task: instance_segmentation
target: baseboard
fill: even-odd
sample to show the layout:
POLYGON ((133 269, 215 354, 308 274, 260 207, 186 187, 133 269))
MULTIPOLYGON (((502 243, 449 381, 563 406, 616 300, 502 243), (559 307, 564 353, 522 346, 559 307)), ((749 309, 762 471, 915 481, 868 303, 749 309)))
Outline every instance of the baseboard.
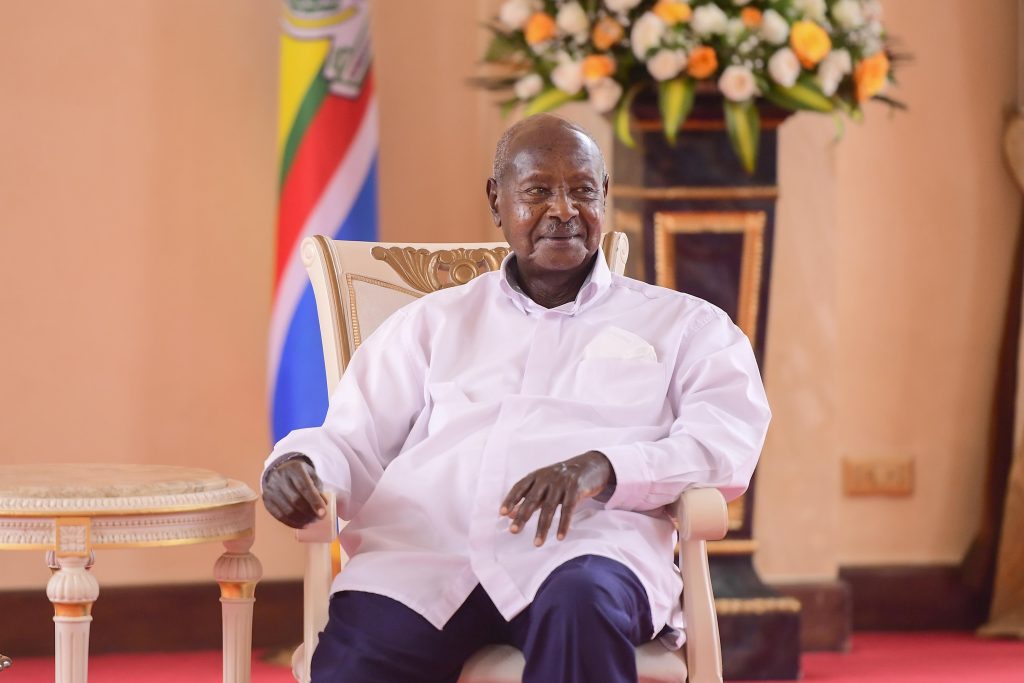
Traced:
MULTIPOLYGON (((93 607, 93 620, 90 632, 90 653, 220 649, 222 637, 218 586, 212 583, 142 586, 101 587, 100 597, 93 607)), ((46 596, 44 585, 37 590, 0 591, 0 652, 16 660, 20 656, 52 656, 54 651, 52 607, 46 596)), ((302 639, 302 584, 299 580, 268 581, 257 585, 253 630, 254 648, 295 647, 302 639)))
POLYGON ((983 622, 988 610, 987 599, 965 585, 959 565, 880 565, 874 566, 841 567, 839 578, 849 584, 852 596, 852 620, 854 630, 898 631, 973 630, 983 622))
POLYGON ((844 652, 849 650, 852 629, 851 614, 851 592, 849 586, 841 580, 770 583, 771 588, 783 595, 797 599, 801 603, 800 622, 800 641, 801 651, 831 651, 844 652))
MULTIPOLYGON (((801 649, 805 651, 846 651, 849 647, 851 630, 897 631, 972 630, 983 622, 988 606, 962 584, 957 565, 922 565, 918 566, 866 566, 841 568, 839 581, 775 583, 770 587, 801 602, 801 649)), ((221 636, 219 593, 216 584, 182 584, 176 585, 101 587, 101 595, 94 607, 90 643, 90 652, 172 651, 220 648, 221 636)), ((53 656, 52 608, 41 585, 38 590, 0 591, 0 651, 9 656, 53 656)), ((262 581, 257 587, 253 634, 255 648, 283 648, 295 646, 301 639, 302 586, 299 580, 262 581)))

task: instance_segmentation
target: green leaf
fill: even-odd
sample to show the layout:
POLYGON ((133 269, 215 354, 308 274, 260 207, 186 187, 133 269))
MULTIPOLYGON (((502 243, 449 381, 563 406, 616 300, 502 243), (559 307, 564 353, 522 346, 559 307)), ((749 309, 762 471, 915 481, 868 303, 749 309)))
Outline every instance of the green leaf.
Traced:
POLYGON ((633 137, 630 128, 631 118, 631 108, 634 100, 641 88, 641 84, 636 84, 629 89, 623 97, 619 104, 614 117, 614 131, 619 140, 626 146, 632 149, 636 147, 636 143, 633 137))
POLYGON ((575 95, 570 95, 556 88, 551 87, 535 97, 528 104, 523 115, 527 117, 535 114, 546 112, 561 106, 571 101, 578 100, 583 98, 582 92, 575 95))
POLYGON ((501 33, 495 33, 482 59, 486 62, 499 62, 521 50, 521 46, 509 36, 501 33))
POLYGON ((756 167, 760 133, 760 120, 757 108, 753 101, 739 103, 726 100, 724 104, 724 109, 727 131, 733 148, 747 173, 752 175, 756 167))
POLYGON ((833 117, 835 125, 835 137, 834 142, 838 143, 845 137, 845 123, 842 117, 839 113, 834 113, 833 117))
POLYGON ((805 110, 821 112, 832 112, 835 108, 835 104, 831 99, 824 95, 814 82, 810 78, 803 76, 792 87, 784 87, 774 83, 766 95, 768 99, 779 106, 794 110, 805 110))
POLYGON ((691 111, 693 106, 695 88, 692 80, 684 76, 660 82, 658 86, 659 104, 663 125, 665 137, 671 145, 675 144, 679 129, 691 111))

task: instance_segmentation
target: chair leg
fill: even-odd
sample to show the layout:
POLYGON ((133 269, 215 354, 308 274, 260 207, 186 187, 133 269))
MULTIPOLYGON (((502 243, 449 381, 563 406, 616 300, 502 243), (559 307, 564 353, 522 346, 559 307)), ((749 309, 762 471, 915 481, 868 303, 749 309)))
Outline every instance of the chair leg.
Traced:
POLYGON ((88 655, 91 609, 99 594, 99 585, 92 573, 87 570, 92 558, 87 556, 68 556, 48 558, 57 568, 47 583, 47 595, 54 607, 55 639, 55 683, 86 683, 88 676, 88 655))
POLYGON ((249 551, 254 539, 250 536, 223 542, 227 551, 217 559, 213 573, 220 586, 222 610, 223 646, 223 683, 249 683, 251 675, 252 619, 255 587, 262 574, 261 562, 249 551))

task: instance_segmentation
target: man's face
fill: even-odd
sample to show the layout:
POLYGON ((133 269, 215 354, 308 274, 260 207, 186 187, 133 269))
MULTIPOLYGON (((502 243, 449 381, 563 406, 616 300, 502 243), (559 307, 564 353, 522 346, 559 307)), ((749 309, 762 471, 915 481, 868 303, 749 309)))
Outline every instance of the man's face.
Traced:
POLYGON ((520 132, 510 144, 508 165, 500 184, 493 180, 488 182, 488 194, 494 218, 517 257, 517 265, 521 274, 530 277, 585 268, 598 248, 602 231, 607 183, 599 151, 588 137, 563 125, 546 123, 520 132))

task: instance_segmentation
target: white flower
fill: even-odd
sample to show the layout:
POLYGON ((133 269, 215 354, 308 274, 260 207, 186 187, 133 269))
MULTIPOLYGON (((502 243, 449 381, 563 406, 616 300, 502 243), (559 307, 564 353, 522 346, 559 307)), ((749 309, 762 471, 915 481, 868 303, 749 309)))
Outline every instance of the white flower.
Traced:
POLYGON ((500 7, 498 15, 499 21, 507 28, 513 30, 518 30, 523 28, 530 16, 540 9, 542 5, 538 0, 507 0, 500 7))
POLYGON ((590 23, 586 13, 582 6, 577 2, 569 2, 561 7, 556 16, 556 24, 559 29, 566 34, 576 36, 582 36, 585 38, 589 29, 590 23))
POLYGON ((583 77, 582 62, 573 60, 565 53, 561 53, 558 58, 558 65, 551 71, 551 81, 557 88, 570 95, 575 95, 580 92, 583 86, 583 77))
POLYGON ((764 40, 770 43, 778 45, 785 43, 789 34, 789 24, 783 16, 773 9, 768 9, 763 13, 760 34, 764 40))
POLYGON ((794 85, 801 71, 801 65, 796 55, 790 48, 786 47, 776 51, 768 61, 768 73, 775 82, 784 87, 790 87, 794 85))
POLYGON ((611 78, 605 77, 588 86, 589 101, 592 107, 597 111, 601 113, 605 113, 613 109, 621 97, 623 90, 620 84, 611 78))
POLYGON ((634 8, 639 4, 641 0, 605 0, 605 5, 612 13, 620 13, 625 12, 634 8))
POLYGON ((851 29, 860 26, 864 21, 864 17, 860 3, 856 0, 839 0, 832 8, 831 13, 837 24, 844 29, 851 29))
POLYGON ((543 80, 540 75, 533 73, 519 79, 513 86, 514 93, 519 100, 528 100, 539 94, 543 88, 543 80))
POLYGON ((823 93, 830 98, 836 91, 843 78, 852 71, 852 60, 848 51, 840 49, 832 51, 818 66, 816 80, 823 93))
POLYGON ((726 38, 731 44, 735 44, 746 29, 746 26, 740 18, 733 18, 728 20, 725 31, 726 38))
POLYGON ((677 50, 661 49, 650 58, 647 62, 647 69, 654 78, 659 81, 663 81, 671 79, 677 76, 687 64, 687 55, 681 50, 677 50))
POLYGON ((728 19, 724 11, 716 5, 712 4, 708 4, 696 8, 693 12, 691 23, 693 30, 698 34, 702 36, 706 36, 714 34, 721 34, 725 32, 728 24, 728 19))
POLYGON ((825 19, 826 11, 826 5, 825 0, 794 0, 794 6, 801 11, 806 18, 821 22, 825 19))
POLYGON ((660 45, 661 40, 666 30, 666 24, 658 17, 651 12, 645 12, 634 24, 631 31, 630 38, 632 49, 638 59, 644 60, 649 50, 660 45))
POLYGON ((883 17, 883 8, 879 0, 868 0, 863 5, 863 14, 866 20, 871 21, 880 21, 883 17))
POLYGON ((718 82, 719 89, 727 99, 737 102, 745 102, 755 95, 757 90, 754 76, 750 69, 744 66, 732 65, 725 69, 718 82))

